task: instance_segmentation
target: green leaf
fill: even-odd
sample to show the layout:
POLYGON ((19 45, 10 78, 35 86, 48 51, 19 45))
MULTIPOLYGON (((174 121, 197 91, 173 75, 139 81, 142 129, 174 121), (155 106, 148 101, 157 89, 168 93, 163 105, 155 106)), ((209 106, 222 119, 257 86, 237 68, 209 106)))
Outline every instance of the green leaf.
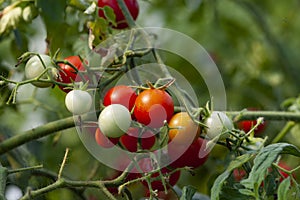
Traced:
POLYGON ((300 157, 300 152, 298 148, 291 144, 285 143, 275 143, 277 144, 272 144, 265 147, 260 151, 254 160, 254 164, 252 169, 247 179, 241 181, 241 184, 245 186, 248 189, 253 190, 256 195, 258 196, 258 191, 259 187, 266 176, 268 172, 268 169, 277 158, 280 154, 291 154, 300 157))
POLYGON ((68 26, 65 22, 65 15, 66 1, 56 0, 50 0, 52 1, 44 0, 37 0, 37 5, 41 12, 40 14, 46 26, 47 32, 47 40, 49 43, 50 52, 54 52, 58 49, 63 47, 65 43, 66 39, 68 26))
POLYGON ((278 200, 285 200, 287 199, 287 195, 290 185, 291 181, 289 176, 288 178, 284 179, 280 184, 278 188, 278 200))
POLYGON ((264 184, 264 188, 266 192, 266 195, 269 196, 273 196, 276 191, 277 187, 276 181, 275 178, 276 178, 272 172, 270 175, 269 173, 265 179, 264 184))
POLYGON ((300 188, 299 184, 295 181, 293 181, 291 185, 291 188, 289 188, 286 195, 286 199, 295 199, 299 200, 300 198, 300 188))
POLYGON ((241 166, 245 163, 249 161, 253 156, 252 154, 244 154, 240 156, 235 158, 235 160, 231 161, 227 169, 228 171, 232 171, 232 170, 241 166))
POLYGON ((91 2, 93 3, 84 11, 84 13, 89 15, 95 12, 97 7, 97 6, 95 2, 91 2))
POLYGON ((22 18, 22 8, 20 7, 14 7, 16 8, 9 9, 9 11, 4 14, 0 19, 0 35, 1 35, 6 32, 10 31, 12 29, 16 28, 22 18))
POLYGON ((22 12, 23 19, 25 22, 29 22, 33 19, 38 16, 38 12, 37 8, 33 5, 30 5, 28 6, 23 9, 23 14, 22 12))
POLYGON ((239 192, 244 195, 251 196, 255 196, 255 195, 251 190, 245 189, 239 189, 239 192))
POLYGON ((192 200, 194 195, 196 192, 196 188, 192 186, 185 186, 182 191, 182 195, 180 199, 181 200, 192 200))
POLYGON ((225 200, 251 200, 255 198, 250 197, 252 196, 246 195, 240 192, 240 190, 231 186, 226 186, 224 187, 223 188, 222 193, 220 199, 225 200))
POLYGON ((253 156, 254 155, 248 154, 244 154, 244 155, 237 157, 235 160, 231 161, 228 167, 225 172, 224 172, 220 175, 218 177, 215 181, 213 186, 211 190, 211 198, 212 200, 216 200, 220 199, 220 193, 222 192, 222 188, 225 182, 231 173, 234 169, 239 167, 250 160, 253 156))
POLYGON ((103 10, 104 12, 104 14, 107 20, 115 26, 117 25, 116 22, 116 16, 112 8, 108 6, 104 6, 103 10))

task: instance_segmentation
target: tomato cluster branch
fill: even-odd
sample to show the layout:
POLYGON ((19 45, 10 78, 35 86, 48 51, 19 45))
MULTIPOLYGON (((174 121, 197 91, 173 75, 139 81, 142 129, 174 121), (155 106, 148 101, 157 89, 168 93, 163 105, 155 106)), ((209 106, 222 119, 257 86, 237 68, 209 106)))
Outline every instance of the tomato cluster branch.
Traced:
POLYGON ((283 121, 291 121, 300 122, 300 113, 291 112, 285 111, 227 111, 229 112, 225 112, 234 119, 234 121, 250 120, 254 120, 260 117, 263 117, 265 121, 266 120, 283 121))
POLYGON ((23 132, 25 133, 18 134, 1 142, 0 147, 0 155, 5 153, 28 142, 47 136, 58 131, 64 130, 75 126, 76 124, 73 117, 67 117, 69 118, 62 119, 55 121, 49 123, 30 130, 23 132))

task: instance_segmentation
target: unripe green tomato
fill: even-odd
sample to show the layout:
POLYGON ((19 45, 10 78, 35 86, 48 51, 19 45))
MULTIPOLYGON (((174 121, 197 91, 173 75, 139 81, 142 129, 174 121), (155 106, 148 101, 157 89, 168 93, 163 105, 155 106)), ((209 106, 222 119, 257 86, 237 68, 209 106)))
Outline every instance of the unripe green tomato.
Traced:
MULTIPOLYGON (((40 55, 40 56, 42 60, 45 65, 44 67, 40 59, 37 55, 35 55, 28 60, 25 66, 25 75, 26 79, 32 79, 36 78, 42 74, 46 68, 53 68, 41 76, 41 79, 48 79, 47 74, 47 73, 54 78, 56 77, 57 71, 51 61, 51 57, 50 57, 46 55, 40 55)), ((39 81, 36 81, 31 83, 37 87, 44 88, 52 86, 52 83, 43 82, 39 81)))
MULTIPOLYGON (((210 116, 206 119, 205 124, 207 126, 206 131, 207 137, 210 139, 212 139, 218 136, 223 132, 226 130, 232 130, 233 128, 233 124, 229 117, 223 112, 217 111, 213 111, 210 116)), ((224 134, 218 139, 220 140, 224 139, 229 136, 228 135, 228 134, 224 134)))
POLYGON ((65 104, 68 110, 72 113, 76 115, 83 114, 89 111, 92 105, 92 98, 90 94, 86 91, 80 90, 72 90, 66 95, 65 100, 65 104))
POLYGON ((129 111, 125 106, 118 104, 111 104, 103 109, 98 118, 99 127, 103 134, 108 137, 115 138, 119 137, 125 134, 128 130, 131 124, 132 118, 131 120, 131 115, 129 111))

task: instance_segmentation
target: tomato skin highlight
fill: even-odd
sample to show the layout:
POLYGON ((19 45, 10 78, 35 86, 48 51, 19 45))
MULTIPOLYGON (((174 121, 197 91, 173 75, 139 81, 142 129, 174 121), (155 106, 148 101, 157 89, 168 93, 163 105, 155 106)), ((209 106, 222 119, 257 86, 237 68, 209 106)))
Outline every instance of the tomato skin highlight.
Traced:
MULTIPOLYGON (((83 81, 81 77, 78 74, 79 71, 80 74, 80 71, 85 71, 85 69, 84 65, 81 60, 79 56, 71 56, 64 58, 64 60, 69 62, 70 63, 78 70, 78 72, 69 65, 67 64, 60 63, 58 66, 60 67, 59 74, 57 81, 60 82, 67 84, 71 83, 76 81, 77 82, 83 81)), ((63 91, 67 93, 72 90, 69 89, 66 89, 62 86, 59 86, 59 88, 63 91)), ((84 77, 87 79, 87 78, 85 75, 84 77)))
POLYGON ((120 104, 126 107, 130 111, 133 109, 135 101, 137 97, 137 95, 133 89, 125 85, 120 85, 116 86, 107 91, 105 95, 104 94, 103 102, 104 106, 107 106, 113 104, 120 104))
POLYGON ((98 145, 99 145, 104 148, 110 148, 114 146, 118 143, 119 139, 120 138, 111 138, 107 137, 101 132, 100 128, 97 128, 95 134, 95 139, 98 145))
POLYGON ((78 90, 72 90, 66 95, 65 100, 65 104, 68 110, 74 114, 76 115, 83 114, 89 111, 92 105, 92 98, 90 94, 86 91, 78 90))
MULTIPOLYGON (((205 125, 207 126, 206 131, 206 136, 210 139, 212 139, 219 136, 224 130, 232 130, 233 128, 233 124, 230 118, 223 112, 217 111, 213 111, 207 119, 206 118, 205 125)), ((225 134, 220 137, 219 140, 224 140, 230 134, 225 134)))
POLYGON ((187 112, 179 112, 174 115, 169 122, 169 126, 170 128, 168 135, 169 133, 169 139, 174 142, 180 144, 188 144, 197 139, 200 133, 200 128, 190 117, 187 112))
POLYGON ((105 136, 113 138, 117 138, 120 137, 126 133, 130 127, 132 119, 129 111, 125 106, 118 104, 113 104, 104 108, 100 114, 98 120, 98 124, 101 131, 105 136))
POLYGON ((202 139, 203 138, 199 138, 196 140, 186 148, 186 146, 182 145, 170 144, 169 142, 168 149, 168 154, 171 160, 175 160, 170 164, 170 167, 177 168, 188 166, 193 168, 197 168, 201 166, 207 161, 209 154, 210 153, 205 151, 206 144, 206 140, 202 139), (203 156, 204 157, 199 157, 199 155, 203 156), (186 149, 185 151, 183 150, 186 149), (180 155, 179 157, 177 156, 180 155))
POLYGON ((174 112, 174 104, 172 98, 166 91, 157 89, 148 89, 141 92, 136 99, 135 103, 134 114, 134 115, 138 122, 142 123, 143 124, 152 128, 159 128, 163 126, 166 119, 167 123, 171 118, 174 112))
MULTIPOLYGON (((25 75, 26 79, 32 79, 36 78, 42 74, 46 68, 53 68, 43 75, 42 76, 41 78, 43 79, 47 79, 47 73, 53 78, 55 79, 57 75, 57 71, 51 61, 51 57, 50 56, 41 54, 39 59, 39 57, 36 55, 32 57, 26 62, 25 69, 25 75), (45 65, 43 65, 40 59, 41 58, 42 59, 44 64, 45 65)), ((44 88, 49 87, 53 85, 52 83, 43 82, 39 81, 35 81, 37 82, 32 82, 33 85, 40 88, 44 88)))
MULTIPOLYGON (((125 17, 119 7, 117 0, 98 0, 98 7, 103 8, 104 6, 108 6, 112 8, 114 12, 115 13, 117 26, 113 26, 113 28, 120 29, 124 29, 128 27, 125 17)), ((128 9, 130 13, 134 20, 136 20, 138 16, 139 12, 139 5, 137 0, 124 0, 124 2, 128 9)), ((98 13, 99 17, 106 18, 104 13, 102 9, 99 9, 98 13)))
POLYGON ((142 134, 140 138, 139 137, 139 130, 140 129, 131 127, 126 134, 120 137, 120 141, 121 143, 128 151, 133 152, 137 152, 139 139, 141 140, 141 149, 146 150, 148 150, 152 148, 155 143, 156 139, 154 134, 149 130, 148 130, 143 133, 142 134))

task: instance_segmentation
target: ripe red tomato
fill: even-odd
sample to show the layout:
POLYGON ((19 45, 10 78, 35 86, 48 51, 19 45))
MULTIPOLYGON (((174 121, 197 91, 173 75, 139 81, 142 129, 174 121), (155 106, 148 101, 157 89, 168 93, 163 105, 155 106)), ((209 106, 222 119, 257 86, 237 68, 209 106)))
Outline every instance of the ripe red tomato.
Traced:
POLYGON ((107 137, 101 132, 100 128, 97 128, 95 133, 95 137, 96 141, 101 147, 106 148, 110 148, 114 146, 118 143, 119 139, 120 138, 111 138, 107 137))
MULTIPOLYGON (((58 82, 67 83, 65 84, 71 83, 77 81, 82 81, 82 78, 79 76, 75 69, 73 69, 71 65, 59 63, 60 70, 59 71, 59 75, 57 79, 58 82), (78 75, 78 78, 77 76, 78 75)), ((78 56, 68 56, 70 57, 66 57, 64 60, 69 62, 70 63, 79 71, 84 71, 85 69, 84 65, 81 61, 80 57, 78 56)), ((63 86, 59 86, 63 91, 68 92, 72 90, 66 89, 65 90, 63 86)))
MULTIPOLYGON (((255 126, 257 122, 255 121, 257 120, 246 120, 238 122, 238 128, 242 130, 246 133, 250 131, 251 130, 253 126, 255 126)), ((258 126, 254 131, 254 134, 257 136, 261 134, 265 128, 265 122, 264 122, 259 125, 258 126)))
MULTIPOLYGON (((254 126, 257 124, 256 120, 246 120, 238 122, 237 127, 238 125, 238 128, 242 130, 246 133, 250 131, 253 127, 254 126)), ((264 122, 259 125, 258 126, 254 131, 254 135, 258 136, 259 135, 264 131, 266 123, 264 122)), ((255 108, 247 108, 247 110, 252 111, 258 110, 255 108)))
MULTIPOLYGON (((125 17, 122 12, 118 5, 117 0, 98 0, 98 6, 101 8, 105 7, 103 6, 108 6, 112 8, 114 12, 115 13, 117 26, 113 28, 119 29, 123 29, 128 27, 125 17)), ((128 9, 134 20, 136 20, 137 17, 139 12, 139 8, 138 1, 136 0, 124 0, 125 3, 128 9)), ((98 15, 100 16, 98 17, 106 18, 104 13, 102 9, 99 9, 98 15)))
POLYGON ((196 168, 204 164, 208 158, 209 154, 210 153, 206 152, 205 153, 206 141, 201 138, 196 139, 184 152, 185 147, 182 145, 178 145, 173 143, 169 143, 168 148, 168 154, 171 160, 176 160, 169 165, 174 168, 178 168, 187 166, 191 167, 196 168), (180 155, 179 157, 177 156, 180 155))
POLYGON ((236 182, 237 181, 238 182, 242 180, 246 175, 246 171, 243 169, 237 169, 237 168, 233 170, 233 176, 236 182))
MULTIPOLYGON (((281 161, 281 162, 278 163, 278 167, 279 165, 280 167, 289 171, 291 170, 291 167, 289 166, 285 163, 281 161)), ((282 177, 280 177, 279 181, 281 182, 290 175, 281 170, 279 170, 279 174, 280 173, 282 177)), ((294 173, 293 175, 292 173, 293 177, 295 177, 294 173)))
POLYGON ((137 97, 137 96, 134 90, 131 88, 127 86, 123 85, 119 85, 117 86, 116 86, 107 91, 107 92, 104 96, 103 102, 104 106, 107 106, 113 104, 120 104, 126 107, 130 112, 134 106, 135 101, 137 97))
POLYGON ((155 143, 156 139, 154 134, 149 130, 145 131, 141 136, 139 136, 139 132, 140 132, 138 128, 130 128, 126 134, 120 137, 120 141, 123 146, 129 151, 132 152, 136 152, 138 148, 139 138, 140 140, 140 145, 141 149, 148 150, 152 148, 155 143))
POLYGON ((187 144, 197 139, 200 133, 200 128, 190 117, 187 112, 179 112, 173 116, 169 122, 169 127, 171 128, 169 132, 169 139, 173 142, 180 144, 187 144))
POLYGON ((157 89, 147 89, 140 93, 136 99, 135 103, 134 114, 134 115, 138 122, 142 123, 150 127, 155 128, 159 128, 163 126, 166 119, 167 123, 171 118, 174 112, 174 105, 173 101, 171 97, 166 91, 157 89))

